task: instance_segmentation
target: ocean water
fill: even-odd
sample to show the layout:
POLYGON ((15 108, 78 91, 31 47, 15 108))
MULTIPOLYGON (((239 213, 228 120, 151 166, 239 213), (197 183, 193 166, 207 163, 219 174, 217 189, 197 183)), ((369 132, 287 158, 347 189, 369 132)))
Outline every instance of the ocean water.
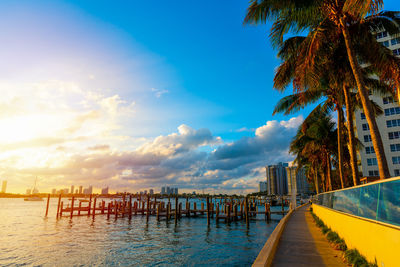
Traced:
MULTIPOLYGON (((132 216, 131 221, 127 217, 114 220, 113 215, 108 221, 106 215, 99 215, 94 218, 86 216, 56 219, 57 199, 51 199, 48 218, 44 218, 46 201, 38 202, 26 202, 22 199, 0 199, 0 266, 152 266, 251 266, 259 252, 279 221, 281 215, 273 215, 270 223, 265 222, 263 214, 251 220, 249 230, 244 221, 232 222, 228 224, 221 222, 217 224, 214 219, 208 228, 206 217, 188 218, 184 216, 179 220, 176 226, 173 219, 168 222, 163 218, 158 222, 154 216, 150 216, 149 221, 142 215, 132 216)), ((195 200, 190 200, 192 208, 195 200)), ((198 201, 197 207, 201 208, 198 201)))

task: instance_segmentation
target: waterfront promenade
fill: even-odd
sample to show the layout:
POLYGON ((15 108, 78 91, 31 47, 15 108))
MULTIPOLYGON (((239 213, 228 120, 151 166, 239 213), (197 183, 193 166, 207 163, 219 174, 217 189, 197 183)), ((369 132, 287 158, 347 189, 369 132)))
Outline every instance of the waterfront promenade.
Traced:
POLYGON ((348 266, 343 262, 341 252, 334 249, 328 242, 326 238, 321 231, 316 225, 309 211, 310 205, 305 205, 294 212, 289 219, 283 231, 274 257, 272 262, 272 266, 348 266))

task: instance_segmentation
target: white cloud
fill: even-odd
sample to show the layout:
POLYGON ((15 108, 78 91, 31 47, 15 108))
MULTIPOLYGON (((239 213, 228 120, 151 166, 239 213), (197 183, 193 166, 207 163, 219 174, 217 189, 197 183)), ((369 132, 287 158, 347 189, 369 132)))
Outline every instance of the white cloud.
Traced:
POLYGON ((159 98, 164 94, 169 93, 169 91, 164 89, 160 89, 152 88, 151 91, 154 92, 155 96, 158 98, 159 98))

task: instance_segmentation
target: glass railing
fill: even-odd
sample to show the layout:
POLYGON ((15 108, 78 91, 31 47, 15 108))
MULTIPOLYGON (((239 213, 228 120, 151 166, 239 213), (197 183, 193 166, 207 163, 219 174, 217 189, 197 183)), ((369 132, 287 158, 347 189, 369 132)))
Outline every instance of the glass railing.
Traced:
POLYGON ((314 203, 336 210, 361 217, 399 226, 400 226, 400 178, 398 177, 351 188, 324 193, 315 196, 314 203))

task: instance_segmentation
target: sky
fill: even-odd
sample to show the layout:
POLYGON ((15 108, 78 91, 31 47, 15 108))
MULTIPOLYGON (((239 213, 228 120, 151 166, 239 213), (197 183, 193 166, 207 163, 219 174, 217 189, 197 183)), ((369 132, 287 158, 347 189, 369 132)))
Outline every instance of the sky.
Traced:
MULTIPOLYGON (((274 72, 280 62, 268 39, 269 24, 256 26, 242 25, 248 1, 204 1, 200 3, 188 1, 60 1, 20 1, 2 0, 0 4, 0 127, 0 180, 8 180, 8 192, 22 193, 32 186, 37 176, 39 192, 48 192, 53 188, 68 188, 72 185, 93 186, 96 193, 103 187, 109 187, 111 192, 122 191, 136 192, 153 188, 157 192, 163 186, 179 187, 180 192, 233 193, 247 193, 257 191, 259 182, 265 179, 265 165, 294 160, 288 152, 288 146, 297 129, 310 109, 288 116, 272 114, 274 106, 281 97, 290 93, 290 89, 283 94, 272 89, 274 72)), ((396 10, 395 1, 385 1, 385 9, 396 10)))

